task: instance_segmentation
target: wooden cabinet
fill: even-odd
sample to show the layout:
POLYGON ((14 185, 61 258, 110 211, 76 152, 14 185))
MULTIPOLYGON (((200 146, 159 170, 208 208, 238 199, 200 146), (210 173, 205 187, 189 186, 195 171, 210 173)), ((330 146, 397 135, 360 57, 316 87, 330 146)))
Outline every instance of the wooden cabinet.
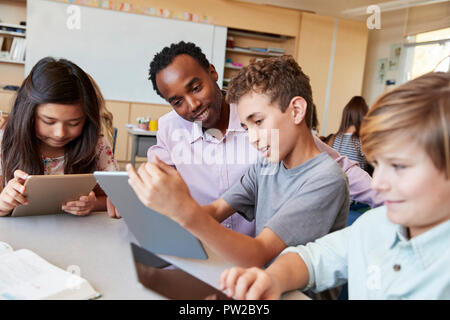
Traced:
POLYGON ((116 141, 115 155, 116 161, 125 161, 129 160, 129 155, 127 154, 128 140, 128 136, 127 131, 125 125, 128 123, 130 110, 130 104, 127 102, 109 101, 105 101, 106 107, 113 115, 113 126, 118 129, 116 141))
POLYGON ((0 62, 4 63, 25 64, 26 26, 4 23, 0 23, 0 62))
POLYGON ((247 65, 255 59, 263 59, 269 57, 274 57, 286 54, 294 55, 295 51, 295 37, 273 34, 235 29, 229 28, 227 34, 227 38, 226 59, 224 68, 224 81, 223 86, 226 89, 228 83, 238 72, 242 67, 247 65))
POLYGON ((25 50, 25 33, 26 27, 24 26, 2 23, 0 23, 0 85, 13 85, 20 86, 24 78, 24 66, 25 62, 24 58, 25 50), (20 30, 23 32, 12 31, 14 30, 20 30))
POLYGON ((4 90, 0 90, 0 111, 5 112, 3 113, 8 113, 10 112, 15 99, 16 93, 15 91, 4 90))
MULTIPOLYGON (((1 46, 1 51, 4 51, 3 62, 0 62, 0 86, 11 85, 20 86, 24 79, 25 66, 23 63, 5 62, 9 60, 9 50, 12 43, 12 35, 8 34, 7 35, 1 34, 0 37, 4 37, 3 43, 1 46), (8 59, 6 59, 6 54, 8 54, 8 59), (11 40, 7 40, 8 37, 11 40)), ((22 28, 26 28, 20 24, 26 20, 27 15, 26 2, 25 0, 16 1, 9 0, 0 1, 1 25, 7 23, 22 28)), ((6 31, 7 34, 9 31, 6 31)))

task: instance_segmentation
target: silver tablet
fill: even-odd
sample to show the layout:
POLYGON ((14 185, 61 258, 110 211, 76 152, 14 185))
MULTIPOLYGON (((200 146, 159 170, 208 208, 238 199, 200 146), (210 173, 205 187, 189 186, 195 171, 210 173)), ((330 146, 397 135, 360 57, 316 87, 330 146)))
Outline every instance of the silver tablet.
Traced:
POLYGON ((200 241, 189 232, 174 221, 167 217, 143 205, 128 182, 129 177, 127 172, 117 172, 95 171, 94 175, 100 186, 108 196, 123 218, 129 229, 143 248, 152 252, 159 254, 165 254, 180 257, 202 259, 207 259, 207 255, 200 241))
POLYGON ((78 200, 81 196, 89 194, 97 184, 93 174, 68 174, 66 175, 30 175, 25 182, 25 195, 30 204, 22 205, 15 208, 12 212, 13 217, 65 213, 61 208, 64 203, 68 201, 78 200))

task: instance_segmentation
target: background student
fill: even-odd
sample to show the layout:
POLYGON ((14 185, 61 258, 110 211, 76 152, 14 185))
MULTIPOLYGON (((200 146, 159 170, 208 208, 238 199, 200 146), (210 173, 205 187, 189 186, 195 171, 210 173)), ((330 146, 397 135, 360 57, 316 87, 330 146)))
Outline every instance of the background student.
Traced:
MULTIPOLYGON (((17 206, 27 204, 27 200, 23 195, 25 191, 24 182, 28 175, 91 173, 96 170, 105 171, 119 170, 108 141, 101 136, 100 105, 102 100, 86 73, 75 64, 65 59, 56 60, 48 57, 40 60, 33 68, 18 90, 17 96, 4 130, 0 132, 1 140, 1 176, 0 215, 7 215, 17 206)), ((98 187, 94 191, 76 201, 70 201, 63 205, 62 210, 75 215, 85 215, 93 211, 104 211, 106 207, 106 197, 98 187)))
POLYGON ((349 201, 347 179, 341 168, 325 153, 321 153, 315 143, 311 130, 312 93, 308 78, 292 57, 286 56, 253 63, 243 69, 230 83, 227 95, 231 103, 236 103, 242 126, 247 130, 249 142, 258 150, 261 156, 256 164, 252 165, 241 179, 220 198, 209 205, 201 206, 192 198, 186 185, 177 171, 160 160, 142 165, 138 176, 131 165, 127 166, 131 185, 143 203, 178 222, 226 260, 244 266, 264 266, 287 246, 306 242, 346 226, 349 201), (250 237, 224 228, 219 223, 236 211, 247 219, 256 223, 256 238, 250 237))
POLYGON ((361 148, 360 129, 363 118, 365 116, 369 109, 367 104, 363 97, 359 96, 353 96, 343 109, 340 126, 337 133, 330 139, 329 144, 342 155, 346 156, 350 159, 359 163, 361 168, 367 170, 366 160, 361 148))
POLYGON ((375 166, 373 187, 382 193, 386 205, 367 212, 351 226, 333 233, 306 245, 286 249, 267 270, 234 268, 225 271, 221 277, 221 285, 230 295, 240 299, 278 299, 283 292, 299 288, 303 290, 312 289, 317 292, 348 282, 349 299, 450 299, 450 275, 448 269, 450 259, 450 73, 428 73, 407 83, 380 97, 363 121, 361 132, 363 151, 375 166))
MULTIPOLYGON (((367 113, 369 108, 366 102, 362 96, 353 96, 344 108, 340 125, 338 132, 331 137, 329 143, 339 154, 344 155, 356 163, 364 170, 371 175, 373 171, 373 167, 368 163, 361 148, 360 129, 363 118, 367 113)), ((371 207, 368 204, 352 200, 350 207, 348 222, 348 226, 352 223, 371 207)))

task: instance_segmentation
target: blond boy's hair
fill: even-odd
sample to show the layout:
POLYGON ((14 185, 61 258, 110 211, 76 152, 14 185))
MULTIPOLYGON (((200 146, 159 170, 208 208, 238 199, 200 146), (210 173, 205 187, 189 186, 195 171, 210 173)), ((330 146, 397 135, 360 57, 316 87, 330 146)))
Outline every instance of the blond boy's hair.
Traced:
POLYGON ((399 138, 409 142, 414 142, 424 149, 426 153, 431 159, 436 168, 446 174, 447 180, 450 176, 450 73, 438 72, 432 72, 410 81, 385 94, 378 99, 363 120, 361 131, 361 138, 363 151, 369 160, 377 154, 390 147, 390 142, 399 138))

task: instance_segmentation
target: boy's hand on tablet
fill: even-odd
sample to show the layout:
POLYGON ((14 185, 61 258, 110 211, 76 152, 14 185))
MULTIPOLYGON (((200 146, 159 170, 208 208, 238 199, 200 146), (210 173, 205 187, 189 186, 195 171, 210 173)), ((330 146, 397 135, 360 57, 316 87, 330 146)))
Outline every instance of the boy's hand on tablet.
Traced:
POLYGON ((107 198, 106 203, 106 205, 108 214, 110 218, 114 218, 119 219, 121 218, 121 215, 120 214, 112 203, 108 196, 107 198))
POLYGON ((137 173, 131 165, 127 164, 127 169, 129 176, 129 183, 143 204, 163 214, 168 216, 182 225, 186 223, 188 207, 198 205, 191 196, 188 188, 176 169, 168 165, 155 156, 153 163, 147 162, 140 166, 137 173))
POLYGON ((25 189, 24 184, 28 176, 28 174, 21 170, 14 170, 14 178, 9 181, 5 187, 1 192, 0 197, 0 216, 4 216, 10 213, 15 207, 28 204, 28 200, 24 196, 25 189))
POLYGON ((229 297, 233 297, 236 299, 258 300, 265 299, 279 299, 282 292, 275 277, 266 271, 255 267, 246 269, 239 267, 233 267, 233 268, 225 270, 220 277, 220 287, 229 297))
POLYGON ((65 204, 62 206, 62 210, 71 214, 81 216, 88 215, 93 209, 95 205, 96 201, 96 197, 94 191, 92 191, 86 196, 82 196, 76 201, 69 201, 65 204))

